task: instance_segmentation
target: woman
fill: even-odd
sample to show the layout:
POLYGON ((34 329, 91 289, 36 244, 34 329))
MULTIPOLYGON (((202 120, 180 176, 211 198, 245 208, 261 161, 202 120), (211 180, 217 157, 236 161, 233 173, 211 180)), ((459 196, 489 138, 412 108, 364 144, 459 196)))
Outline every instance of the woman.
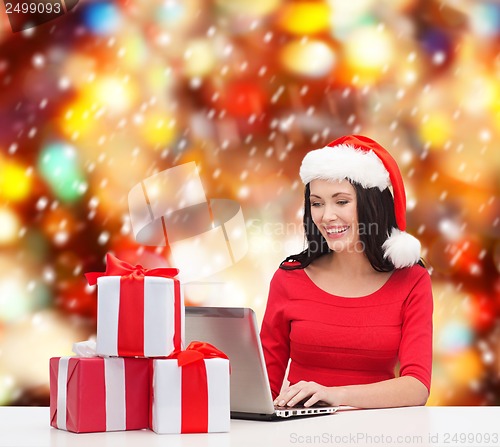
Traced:
POLYGON ((293 406, 299 403, 309 406, 319 402, 365 408, 374 408, 425 405, 429 394, 432 363, 432 295, 430 277, 420 260, 420 242, 404 231, 406 226, 406 201, 403 182, 396 162, 382 146, 367 137, 351 135, 337 139, 324 148, 309 152, 301 164, 300 175, 305 186, 304 226, 308 245, 307 249, 283 262, 271 281, 269 297, 262 325, 261 336, 271 389, 276 406, 293 406), (281 388, 289 360, 288 386, 281 388), (399 364, 399 374, 394 373, 399 364), (393 189, 394 199, 388 187, 393 189))

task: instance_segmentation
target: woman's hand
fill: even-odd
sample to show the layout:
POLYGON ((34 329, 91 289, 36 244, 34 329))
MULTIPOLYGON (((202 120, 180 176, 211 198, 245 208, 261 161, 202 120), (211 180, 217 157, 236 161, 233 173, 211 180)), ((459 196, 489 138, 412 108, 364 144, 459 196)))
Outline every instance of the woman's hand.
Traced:
POLYGON ((291 407, 301 403, 306 407, 310 407, 320 401, 332 406, 339 405, 338 388, 332 387, 326 387, 314 382, 301 381, 286 388, 284 388, 275 400, 273 404, 280 406, 287 406, 291 407))

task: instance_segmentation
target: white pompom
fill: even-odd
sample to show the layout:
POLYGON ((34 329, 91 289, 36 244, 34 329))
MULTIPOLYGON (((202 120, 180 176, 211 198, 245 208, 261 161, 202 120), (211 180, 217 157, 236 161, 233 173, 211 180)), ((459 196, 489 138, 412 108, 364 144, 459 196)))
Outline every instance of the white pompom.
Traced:
POLYGON ((393 228, 390 235, 382 246, 384 253, 384 257, 389 259, 394 264, 395 268, 402 268, 411 266, 417 263, 420 259, 421 244, 418 239, 406 232, 403 232, 398 229, 393 228))

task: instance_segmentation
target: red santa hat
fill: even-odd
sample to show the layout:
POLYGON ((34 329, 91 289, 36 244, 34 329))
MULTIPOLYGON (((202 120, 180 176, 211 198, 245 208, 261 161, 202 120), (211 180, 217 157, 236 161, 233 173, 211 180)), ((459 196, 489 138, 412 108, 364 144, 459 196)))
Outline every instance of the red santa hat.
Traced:
POLYGON ((392 186, 397 227, 392 229, 382 247, 384 251, 384 256, 390 260, 397 269, 413 265, 420 260, 420 241, 406 232, 406 198, 404 186, 401 174, 396 162, 386 149, 370 138, 359 135, 347 135, 334 140, 325 147, 307 153, 303 160, 300 170, 300 177, 305 185, 314 179, 339 180, 348 179, 359 184, 364 188, 378 187, 383 192, 387 187, 392 186))

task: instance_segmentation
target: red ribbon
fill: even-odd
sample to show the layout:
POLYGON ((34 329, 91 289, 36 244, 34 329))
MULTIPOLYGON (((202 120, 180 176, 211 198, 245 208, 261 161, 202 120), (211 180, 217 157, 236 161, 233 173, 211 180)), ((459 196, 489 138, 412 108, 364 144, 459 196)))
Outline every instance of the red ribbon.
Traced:
POLYGON ((173 359, 177 359, 178 366, 182 368, 182 385, 181 433, 204 433, 208 432, 208 389, 206 369, 204 359, 220 358, 229 359, 226 355, 211 344, 204 342, 194 341, 189 344, 185 351, 176 351, 168 358, 173 359))
POLYGON ((146 269, 139 264, 135 266, 123 261, 108 253, 106 254, 106 272, 94 272, 84 273, 89 285, 96 285, 98 277, 107 276, 127 276, 135 278, 140 278, 146 276, 157 276, 169 278, 175 277, 179 272, 179 270, 175 268, 162 268, 146 269))
POLYGON ((134 266, 113 256, 109 252, 106 256, 106 272, 91 272, 85 274, 89 285, 96 285, 98 277, 109 276, 120 276, 120 293, 118 339, 118 356, 144 356, 144 276, 156 276, 174 279, 174 333, 173 342, 175 350, 181 350, 181 319, 180 282, 174 278, 180 271, 174 268, 162 268, 146 269, 140 265, 134 266))

